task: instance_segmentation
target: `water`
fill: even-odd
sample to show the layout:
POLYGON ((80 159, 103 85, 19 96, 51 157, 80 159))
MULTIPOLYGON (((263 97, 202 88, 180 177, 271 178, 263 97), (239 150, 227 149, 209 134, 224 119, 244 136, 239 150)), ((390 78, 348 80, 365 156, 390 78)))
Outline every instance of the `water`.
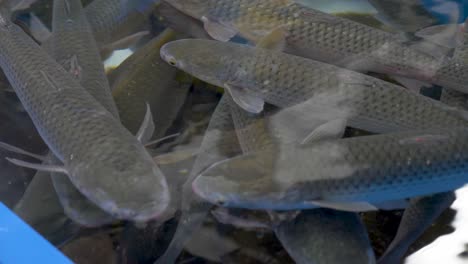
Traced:
MULTIPOLYGON (((21 71, 15 72, 8 60, 13 56, 9 28, 0 33, 0 65, 5 73, 0 76, 0 141, 42 156, 52 149, 68 171, 67 175, 54 175, 15 165, 4 158, 14 158, 37 164, 42 162, 28 156, 0 149, 0 200, 59 250, 76 263, 257 263, 399 263, 399 256, 408 264, 445 263, 466 263, 468 256, 466 233, 468 187, 464 187, 465 153, 466 92, 464 66, 468 64, 462 29, 439 27, 445 38, 430 35, 420 39, 419 31, 438 24, 461 23, 465 20, 467 7, 462 1, 368 1, 364 0, 342 1, 297 0, 312 12, 292 11, 283 5, 280 13, 288 16, 283 25, 263 6, 251 6, 250 12, 228 13, 237 8, 236 1, 217 0, 232 8, 200 15, 205 10, 196 5, 186 9, 174 0, 167 0, 161 5, 147 1, 83 0, 84 10, 76 0, 54 0, 37 0, 10 13, 13 22, 24 32, 14 46, 21 44, 24 36, 34 38, 33 51, 29 56, 40 60, 14 59, 21 71), (113 115, 101 121, 116 128, 112 131, 85 126, 72 118, 85 105, 92 114, 89 122, 102 119, 104 109, 94 113, 86 100, 74 105, 67 92, 59 95, 74 107, 70 111, 65 104, 47 108, 40 97, 31 103, 20 91, 33 92, 55 88, 78 88, 90 94, 113 115), (412 215, 410 223, 420 223, 408 231, 427 225, 420 235, 408 235, 409 246, 385 262, 381 258, 397 232, 406 207, 426 215, 433 213, 434 221, 412 215), (441 199, 410 208, 415 199, 456 189, 456 201, 422 212, 420 208, 430 207, 441 199), (228 46, 220 42, 179 41, 190 38, 228 39, 243 46, 228 46), (139 170, 148 164, 158 166, 157 176, 141 175, 139 170), (140 146, 144 154, 127 155, 125 142, 140 146), (68 120, 50 126, 67 112, 73 113, 68 120), (25 82, 20 72, 38 72, 25 82), (20 67, 40 64, 48 58, 54 59, 48 66, 20 67), (393 35, 385 35, 359 25, 364 24, 393 35), (137 163, 144 157, 153 157, 155 163, 137 163), (255 45, 268 51, 262 52, 243 48, 255 45), (64 82, 56 73, 68 74, 64 82), (313 8, 334 16, 314 13, 313 8), (141 143, 134 141, 133 134, 143 139, 141 143), (240 14, 247 16, 238 20, 230 20, 240 14), (443 102, 427 101, 423 95, 443 102), (83 173, 76 168, 94 168, 83 173), (60 41, 50 41, 60 33, 60 41), (39 25, 32 14, 45 24, 39 25), (46 78, 46 83, 33 78, 46 78)), ((267 0, 262 4, 285 3, 278 0, 267 0)), ((44 102, 54 104, 55 96, 44 102)))

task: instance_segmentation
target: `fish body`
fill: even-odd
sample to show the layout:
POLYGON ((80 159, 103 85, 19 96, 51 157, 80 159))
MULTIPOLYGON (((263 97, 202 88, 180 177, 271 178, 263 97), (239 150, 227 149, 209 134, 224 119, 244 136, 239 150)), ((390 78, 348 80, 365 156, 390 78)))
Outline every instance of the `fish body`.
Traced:
POLYGON ((207 40, 180 40, 166 44, 161 50, 161 56, 171 64, 207 82, 228 89, 236 102, 253 98, 258 101, 269 103, 282 108, 292 107, 301 103, 309 105, 308 113, 314 113, 336 112, 336 115, 347 120, 349 126, 378 133, 394 131, 399 131, 403 129, 421 129, 435 127, 457 127, 466 125, 462 112, 457 113, 443 104, 411 92, 403 87, 366 75, 344 69, 328 64, 279 52, 230 43, 224 43, 207 40), (236 100, 236 96, 244 97, 236 100))
POLYGON ((227 41, 237 34, 253 42, 257 43, 273 31, 282 30, 285 34, 285 44, 284 51, 297 55, 360 71, 372 71, 389 74, 404 76, 467 92, 464 84, 468 76, 467 65, 456 59, 445 58, 441 59, 403 45, 402 37, 343 18, 337 17, 306 7, 291 0, 248 1, 242 0, 189 0, 165 0, 170 4, 191 16, 204 22, 205 29, 213 38, 223 41, 227 41))
POLYGON ((431 132, 427 130, 418 132, 414 131, 316 142, 300 147, 295 144, 279 147, 273 167, 264 167, 259 165, 266 155, 271 156, 268 150, 241 156, 215 164, 203 172, 193 183, 194 191, 208 201, 230 207, 238 207, 256 209, 282 209, 287 210, 313 208, 318 205, 335 208, 337 204, 347 204, 365 202, 373 205, 386 201, 392 201, 450 191, 459 188, 468 181, 464 171, 468 157, 466 150, 466 129, 456 129, 448 131, 431 132), (242 180, 236 175, 243 175, 242 180))
POLYGON ((0 18, 0 65, 41 136, 52 151, 63 163, 73 184, 92 201, 116 217, 143 221, 159 215, 165 208, 170 200, 165 179, 157 166, 138 140, 120 125, 119 121, 88 93, 58 64, 17 26, 12 23, 3 14, 0 18))
POLYGON ((420 197, 413 199, 403 215, 401 221, 400 226, 394 239, 385 252, 380 258, 378 262, 380 264, 399 263, 408 249, 423 233, 442 213, 446 209, 455 201, 455 194, 452 192, 446 192, 424 197, 420 197))

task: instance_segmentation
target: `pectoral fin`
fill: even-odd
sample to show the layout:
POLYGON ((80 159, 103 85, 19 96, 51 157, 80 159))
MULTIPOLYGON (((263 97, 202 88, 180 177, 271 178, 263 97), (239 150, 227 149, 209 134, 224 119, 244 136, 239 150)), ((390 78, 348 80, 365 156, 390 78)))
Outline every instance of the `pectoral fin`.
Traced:
POLYGON ((143 144, 148 142, 151 138, 154 132, 155 128, 154 122, 152 116, 150 107, 148 103, 146 105, 146 113, 143 121, 136 135, 137 139, 143 144))
POLYGON ((264 103, 265 103, 263 99, 254 95, 250 94, 243 89, 244 88, 233 86, 228 84, 224 84, 225 87, 229 92, 233 99, 235 103, 245 110, 252 113, 257 113, 255 114, 262 112, 264 107, 264 103))
POLYGON ((322 201, 314 201, 311 203, 320 207, 329 208, 342 211, 357 212, 374 211, 378 210, 378 208, 371 204, 366 202, 342 202, 322 201))
POLYGON ((8 161, 18 166, 32 169, 40 171, 43 171, 55 173, 63 173, 68 175, 68 172, 64 166, 42 164, 32 163, 20 160, 11 158, 6 158, 8 161))
POLYGON ((204 28, 209 35, 213 38, 219 41, 226 42, 228 41, 235 36, 238 32, 233 28, 227 26, 215 20, 209 18, 205 16, 204 15, 201 19, 204 25, 204 28))
POLYGON ((334 139, 338 139, 342 137, 345 131, 347 121, 344 119, 335 119, 323 124, 319 126, 310 133, 301 143, 301 145, 305 145, 310 143, 319 141, 324 140, 334 139))
POLYGON ((2 148, 8 151, 28 156, 42 161, 45 160, 45 157, 40 155, 35 154, 30 152, 14 146, 3 142, 0 142, 0 148, 2 148))

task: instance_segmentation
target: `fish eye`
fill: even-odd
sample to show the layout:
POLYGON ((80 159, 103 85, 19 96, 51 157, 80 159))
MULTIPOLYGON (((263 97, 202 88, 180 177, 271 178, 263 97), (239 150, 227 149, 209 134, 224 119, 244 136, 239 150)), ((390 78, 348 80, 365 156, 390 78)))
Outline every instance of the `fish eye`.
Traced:
POLYGON ((176 66, 177 64, 177 62, 175 58, 171 57, 168 59, 168 63, 172 66, 176 66))

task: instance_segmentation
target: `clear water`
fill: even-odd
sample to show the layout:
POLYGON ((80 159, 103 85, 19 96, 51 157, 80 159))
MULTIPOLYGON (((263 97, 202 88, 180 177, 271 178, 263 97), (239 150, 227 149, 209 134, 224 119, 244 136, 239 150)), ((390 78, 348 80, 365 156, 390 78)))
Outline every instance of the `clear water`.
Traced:
MULTIPOLYGON (((164 173, 172 198, 164 213, 137 222, 134 217, 123 217, 108 203, 92 201, 93 191, 77 185, 71 185, 79 193, 72 196, 59 192, 60 199, 66 197, 74 202, 86 202, 86 206, 72 208, 58 201, 57 192, 60 188, 51 184, 48 173, 37 176, 35 170, 13 165, 4 158, 11 157, 37 163, 28 156, 0 149, 0 200, 47 240, 75 263, 207 263, 343 263, 343 257, 350 263, 359 263, 358 258, 368 256, 368 263, 375 263, 386 250, 397 231, 404 209, 396 208, 354 214, 342 212, 350 208, 348 201, 340 201, 340 207, 324 203, 319 205, 335 209, 298 210, 311 204, 310 198, 290 205, 298 207, 282 212, 274 208, 288 199, 278 198, 277 189, 271 187, 273 183, 285 188, 295 173, 315 160, 307 155, 297 156, 294 165, 283 166, 282 159, 274 160, 272 176, 262 178, 269 167, 268 159, 252 166, 252 160, 231 164, 222 172, 248 184, 234 183, 246 189, 238 189, 224 201, 215 204, 217 188, 232 190, 221 184, 206 192, 203 185, 191 184, 192 178, 211 171, 213 163, 246 153, 261 153, 259 146, 268 131, 272 141, 284 139, 294 149, 301 149, 297 143, 310 133, 312 117, 331 110, 323 107, 328 99, 334 102, 341 100, 340 94, 321 94, 307 100, 312 108, 284 113, 279 108, 293 109, 298 105, 286 106, 265 99, 268 118, 250 113, 242 115, 243 121, 235 120, 235 108, 244 105, 235 99, 228 108, 228 118, 218 113, 221 98, 237 94, 224 92, 230 87, 227 83, 206 83, 201 80, 209 74, 175 63, 180 70, 176 71, 168 57, 159 55, 160 44, 183 38, 204 38, 210 26, 203 27, 200 20, 216 22, 215 17, 185 18, 175 11, 161 11, 161 6, 150 1, 93 0, 110 4, 103 9, 83 1, 90 26, 97 20, 115 27, 95 33, 89 40, 97 45, 110 88, 119 112, 121 128, 136 134, 144 118, 147 104, 151 107, 155 129, 150 141, 158 141, 145 148, 164 173), (272 192, 262 194, 263 202, 251 201, 257 210, 247 210, 239 201, 254 187, 272 192), (118 17, 104 12, 123 4, 130 13, 120 10, 118 17), (239 121, 252 124, 236 130, 229 126, 239 125, 239 121), (212 129, 213 123, 228 122, 226 127, 212 129), (235 148, 228 144, 232 138, 243 143, 235 148), (101 207, 96 218, 90 205, 101 207), (174 245, 178 243, 184 244, 180 253, 174 245), (287 172, 288 177, 281 179, 278 172, 287 172), (323 210, 323 215, 314 215, 315 210, 323 210), (265 121, 272 125, 265 128, 260 125, 265 121), (344 228, 353 232, 349 237, 344 228), (291 119, 281 119, 292 113, 291 119), (189 224, 199 219, 201 224, 189 224), (305 215, 308 221, 299 222, 305 215), (181 70, 194 74, 194 78, 181 70), (168 33, 167 28, 176 31, 168 33)), ((436 24, 450 24, 456 26, 438 30, 448 36, 442 46, 432 47, 433 55, 447 49, 441 60, 459 54, 460 64, 464 64, 463 28, 452 30, 465 20, 468 7, 463 1, 433 1, 299 0, 301 5, 389 32, 399 40, 398 48, 434 41, 441 41, 440 35, 424 39, 418 38, 416 28, 425 29, 436 24)), ((468 241, 466 234, 468 186, 456 190, 456 201, 428 224, 422 235, 410 236, 411 245, 401 252, 402 262, 411 264, 442 263, 466 263, 468 256, 468 241)), ((5 71, 0 80, 0 127, 0 141, 42 155, 51 147, 44 142, 15 93, 19 88, 9 84, 14 75, 5 71)), ((46 49, 46 31, 51 31, 53 0, 38 0, 29 5, 18 5, 11 15, 12 21, 46 49), (35 14, 45 27, 39 26, 30 14, 35 14)), ((375 67, 364 73, 401 86, 437 100, 445 87, 427 84, 419 90, 375 67)), ((318 132, 324 142, 334 136, 329 147, 311 153, 339 159, 347 155, 335 133, 337 123, 330 123, 318 132)), ((449 144, 453 134, 442 132, 434 137, 428 129, 400 142, 411 142, 416 148, 423 143, 449 144)), ((330 178, 347 177, 346 173, 360 171, 356 164, 335 164, 319 163, 330 170, 323 173, 330 178)), ((343 137, 374 137, 377 132, 348 124, 343 137)), ((232 41, 254 46, 255 41, 239 32, 232 41)), ((465 95, 457 94, 460 104, 450 105, 463 112, 467 108, 465 95)), ((79 73, 89 66, 78 59, 72 73, 79 73)), ((130 193, 130 187, 121 190, 128 201, 140 193, 130 193)), ((73 0, 67 0, 70 10, 82 12, 73 0)), ((443 153, 449 162, 457 159, 459 153, 443 153)), ((60 65, 69 71, 73 61, 69 58, 60 65)), ((378 154, 391 159, 392 155, 385 147, 378 154)), ((228 81, 243 79, 239 69, 228 81)), ((307 54, 321 60, 327 60, 327 54, 307 54)), ((279 73, 270 77, 279 82, 285 76, 279 73)), ((417 109, 412 107, 406 115, 417 115, 417 109)), ((390 108, 399 108, 398 102, 389 101, 390 108)), ((0 61, 7 54, 9 50, 0 50, 0 61)), ((262 80, 257 86, 268 85, 272 80, 262 80)), ((308 182, 312 176, 307 174, 300 179, 308 182)), ((308 170, 315 173, 324 171, 317 167, 308 170)), ((319 23, 333 23, 333 21, 320 19, 319 23)), ((114 185, 109 180, 103 188, 114 185)), ((27 247, 22 249, 22 254, 28 254, 27 247)), ((265 0, 265 2, 285 2, 278 0, 265 0)), ((12 6, 23 1, 12 1, 12 6)), ((228 23, 223 27, 236 27, 228 23)), ((408 157, 408 166, 413 161, 408 157)))

